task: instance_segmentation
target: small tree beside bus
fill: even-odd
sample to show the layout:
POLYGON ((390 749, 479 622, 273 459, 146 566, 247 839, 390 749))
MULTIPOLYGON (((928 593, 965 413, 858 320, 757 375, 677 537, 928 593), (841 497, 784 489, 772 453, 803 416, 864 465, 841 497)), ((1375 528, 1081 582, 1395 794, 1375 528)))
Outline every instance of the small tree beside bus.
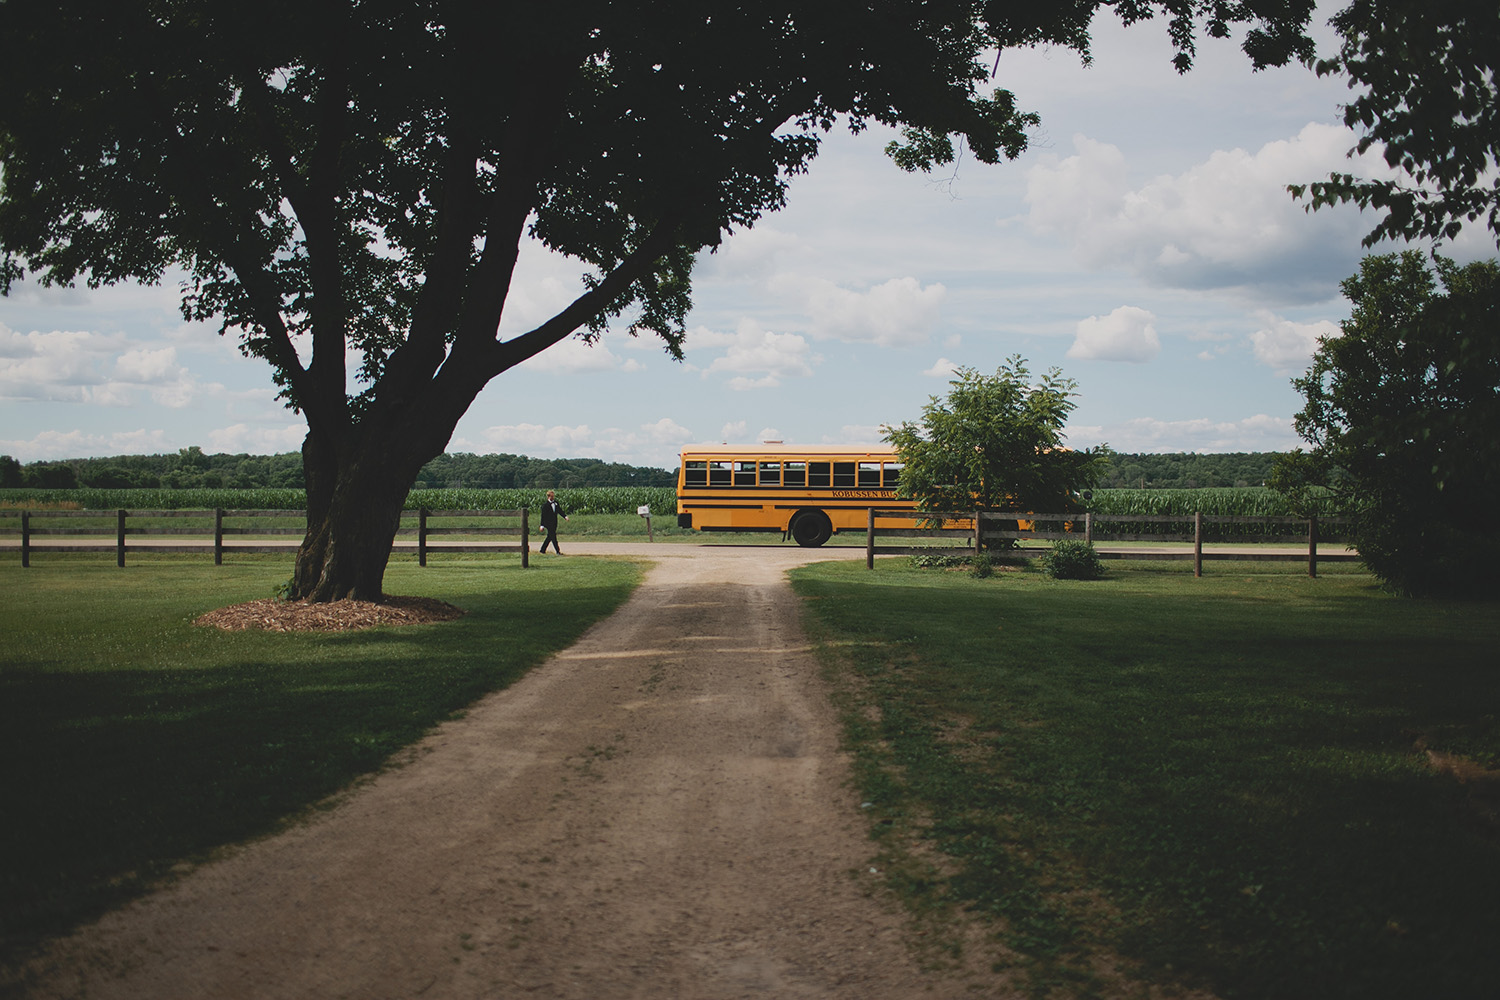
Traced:
MULTIPOLYGON (((964 367, 957 371, 946 401, 934 396, 924 408, 922 422, 886 427, 886 444, 866 446, 708 445, 685 447, 681 453, 677 489, 678 526, 702 531, 779 532, 804 546, 819 547, 838 531, 868 530, 870 510, 944 514, 974 511, 1074 509, 1077 495, 1095 484, 1103 461, 1104 446, 1077 452, 1063 445, 1063 424, 1073 409, 1076 384, 1055 368, 1035 380, 1019 356, 1010 358, 992 377, 964 367)), ((910 518, 876 518, 876 530, 910 527, 910 518)), ((944 527, 971 532, 974 519, 948 517, 944 527)))

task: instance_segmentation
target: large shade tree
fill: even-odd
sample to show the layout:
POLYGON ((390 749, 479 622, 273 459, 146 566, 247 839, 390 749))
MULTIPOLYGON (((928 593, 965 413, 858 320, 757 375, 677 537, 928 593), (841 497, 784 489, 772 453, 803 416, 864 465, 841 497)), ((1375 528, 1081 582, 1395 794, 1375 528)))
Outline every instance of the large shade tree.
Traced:
POLYGON ((1257 67, 1310 56, 1310 0, 1071 0, 1049 4, 978 0, 874 0, 860 4, 679 2, 484 3, 473 0, 130 0, 0 0, 0 287, 28 273, 46 283, 152 281, 184 273, 184 314, 219 321, 249 355, 266 361, 286 402, 304 416, 308 531, 297 557, 292 593, 315 600, 378 599, 402 503, 420 467, 443 450, 463 412, 494 377, 578 331, 592 339, 616 319, 680 357, 695 254, 782 205, 788 179, 809 166, 827 129, 882 123, 903 130, 888 152, 906 170, 952 162, 960 145, 986 164, 1018 155, 1035 120, 992 82, 997 50, 1043 43, 1087 52, 1089 22, 1104 7, 1128 22, 1162 16, 1185 69, 1196 37, 1249 22, 1245 47, 1257 67), (538 327, 502 340, 497 334, 523 241, 532 238, 581 265, 579 296, 538 327))

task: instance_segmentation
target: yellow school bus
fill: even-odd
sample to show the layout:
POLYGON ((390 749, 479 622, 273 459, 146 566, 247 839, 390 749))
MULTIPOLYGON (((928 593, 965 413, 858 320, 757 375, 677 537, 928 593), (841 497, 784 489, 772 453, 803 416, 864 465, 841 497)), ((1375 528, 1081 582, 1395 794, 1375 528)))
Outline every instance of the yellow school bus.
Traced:
MULTIPOLYGON (((822 546, 835 532, 868 529, 868 509, 915 510, 915 501, 896 496, 902 467, 894 449, 887 446, 792 446, 770 443, 759 445, 701 445, 682 448, 677 487, 678 526, 703 531, 780 532, 806 547, 822 546)), ((877 519, 877 527, 912 527, 911 519, 877 519)), ((972 530, 971 520, 948 522, 954 530, 972 530)))

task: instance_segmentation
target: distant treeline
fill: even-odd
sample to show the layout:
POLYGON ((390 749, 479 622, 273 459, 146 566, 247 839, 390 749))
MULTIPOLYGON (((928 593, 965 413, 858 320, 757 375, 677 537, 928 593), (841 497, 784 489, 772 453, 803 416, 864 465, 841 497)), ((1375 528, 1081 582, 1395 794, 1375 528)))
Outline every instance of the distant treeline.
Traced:
MULTIPOLYGON (((61 489, 221 489, 304 488, 302 456, 296 452, 273 455, 207 454, 195 446, 170 454, 77 459, 22 464, 10 456, 0 456, 0 488, 61 489)), ((458 453, 441 455, 422 469, 414 488, 534 489, 621 486, 672 486, 675 482, 675 470, 632 466, 593 459, 542 459, 516 455, 458 453)))
POLYGON ((1110 464, 1097 487, 1107 489, 1188 489, 1259 486, 1265 485, 1269 479, 1272 466, 1281 453, 1270 452, 1250 453, 1106 453, 1110 464))
MULTIPOLYGON (((0 488, 65 489, 202 489, 303 488, 302 456, 296 452, 274 455, 206 454, 194 446, 172 454, 78 459, 23 464, 8 456, 0 456, 0 488)), ((675 485, 675 470, 607 463, 597 459, 538 459, 520 455, 456 453, 442 455, 422 468, 415 489, 562 489, 615 486, 648 487, 675 485)), ((1109 463, 1099 489, 1184 489, 1265 485, 1278 453, 1108 453, 1109 463)))

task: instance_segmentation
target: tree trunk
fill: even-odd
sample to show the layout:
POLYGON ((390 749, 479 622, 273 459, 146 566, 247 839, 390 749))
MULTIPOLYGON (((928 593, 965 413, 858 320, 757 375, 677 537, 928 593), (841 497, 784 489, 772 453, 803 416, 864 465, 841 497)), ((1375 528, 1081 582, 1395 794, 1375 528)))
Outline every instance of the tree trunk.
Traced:
POLYGON ((297 555, 290 597, 319 603, 348 599, 378 602, 384 599, 383 579, 404 504, 417 472, 430 456, 415 454, 410 441, 380 440, 380 434, 358 434, 364 441, 377 440, 377 446, 360 445, 349 453, 337 454, 317 442, 311 432, 304 443, 303 453, 307 495, 307 533, 297 555))

